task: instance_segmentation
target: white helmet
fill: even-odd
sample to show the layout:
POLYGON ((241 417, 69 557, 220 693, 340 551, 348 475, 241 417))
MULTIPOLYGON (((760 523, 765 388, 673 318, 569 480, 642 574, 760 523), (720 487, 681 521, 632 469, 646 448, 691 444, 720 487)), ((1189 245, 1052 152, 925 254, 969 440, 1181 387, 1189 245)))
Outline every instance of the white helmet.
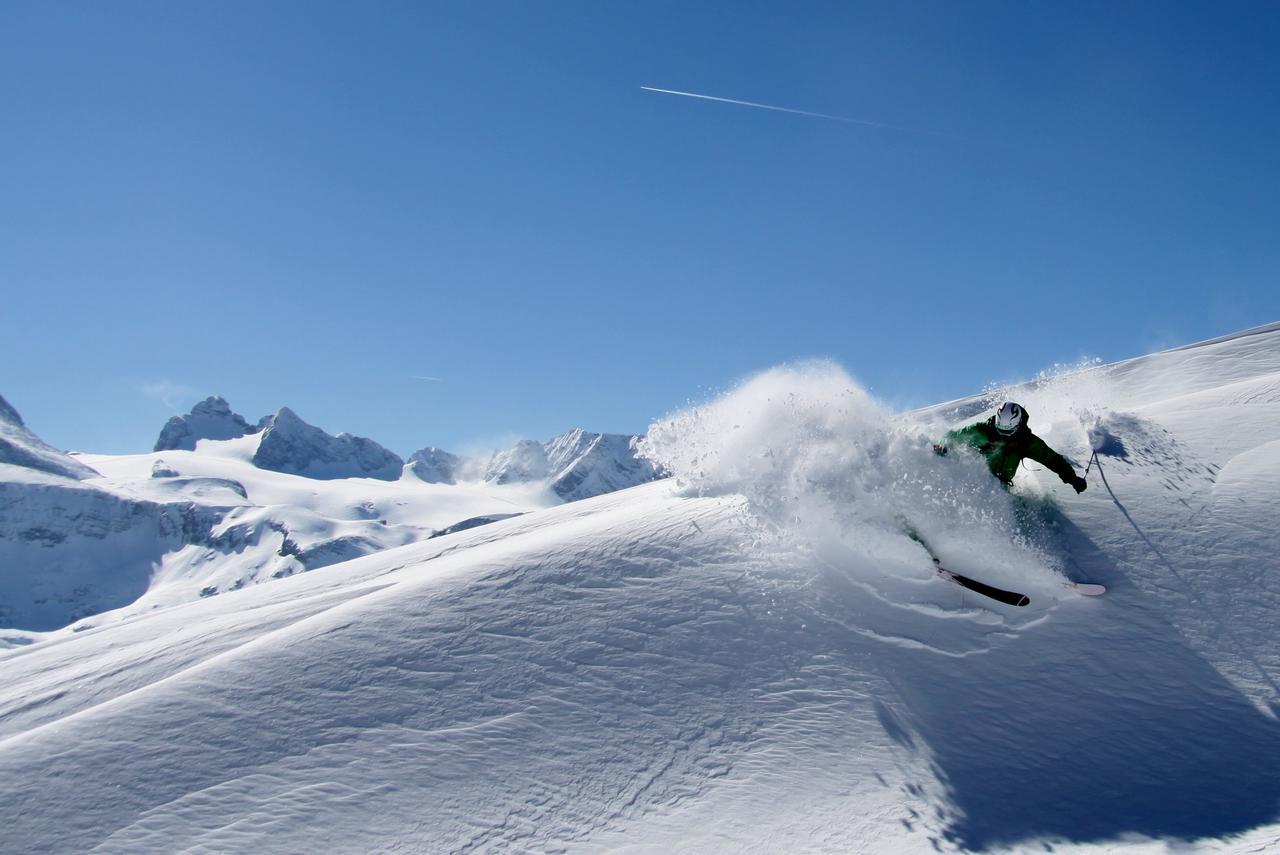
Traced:
POLYGON ((994 425, 999 432, 1006 435, 1012 435, 1027 422, 1027 413, 1018 403, 1006 402, 1001 406, 994 419, 994 425))

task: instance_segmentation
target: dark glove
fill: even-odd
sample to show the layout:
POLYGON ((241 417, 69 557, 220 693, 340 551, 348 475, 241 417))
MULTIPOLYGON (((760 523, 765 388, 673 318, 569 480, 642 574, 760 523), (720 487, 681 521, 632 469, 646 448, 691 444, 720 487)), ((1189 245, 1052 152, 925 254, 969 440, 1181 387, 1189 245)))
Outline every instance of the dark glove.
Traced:
POLYGON ((935 454, 945 456, 947 453, 947 447, 939 444, 933 444, 933 450, 935 454))
POLYGON ((1087 483, 1085 479, 1080 477, 1073 477, 1073 479, 1068 482, 1075 490, 1077 494, 1082 493, 1087 489, 1087 483))

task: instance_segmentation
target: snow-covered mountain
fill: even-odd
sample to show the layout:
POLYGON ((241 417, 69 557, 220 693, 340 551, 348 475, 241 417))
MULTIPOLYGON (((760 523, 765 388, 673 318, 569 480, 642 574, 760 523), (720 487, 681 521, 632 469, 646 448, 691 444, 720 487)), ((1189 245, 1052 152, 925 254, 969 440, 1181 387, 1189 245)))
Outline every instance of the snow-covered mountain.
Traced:
MULTIPOLYGON (((30 633, 48 632, 92 618, 98 624, 274 580, 428 538, 470 520, 503 518, 556 502, 542 484, 502 488, 485 485, 435 486, 413 479, 307 477, 268 469, 263 463, 331 475, 338 465, 361 471, 379 456, 356 438, 329 437, 285 410, 265 423, 266 430, 220 441, 208 435, 220 420, 196 418, 182 423, 199 427, 183 434, 198 451, 174 449, 143 455, 68 455, 50 448, 26 428, 17 412, 4 401, 0 413, 0 564, 0 627, 30 633)), ((195 407, 196 415, 220 414, 225 406, 216 402, 195 407)), ((17 633, 13 639, 38 637, 17 633)))
POLYGON ((510 448, 494 452, 488 459, 470 460, 435 447, 425 447, 413 453, 407 463, 372 440, 344 434, 333 436, 307 423, 286 407, 252 425, 221 397, 212 396, 194 406, 189 414, 171 418, 162 430, 154 450, 195 450, 199 440, 228 440, 263 432, 252 462, 261 468, 314 478, 371 477, 395 481, 406 464, 417 478, 425 483, 454 484, 469 477, 500 485, 545 482, 564 501, 574 501, 653 481, 660 475, 652 463, 637 454, 639 436, 593 433, 575 428, 544 442, 523 439, 510 448))
POLYGON ((575 501, 650 482, 661 476, 654 463, 638 454, 639 436, 593 433, 574 428, 542 444, 531 440, 521 441, 509 449, 495 453, 484 465, 484 480, 501 484, 545 480, 556 495, 567 501, 575 501))
MULTIPOLYGON (((1280 574, 1273 545, 1280 493, 1280 324, 1191 347, 1047 378, 1017 388, 905 415, 887 412, 834 365, 816 364, 770 371, 718 400, 654 424, 642 446, 672 479, 528 513, 216 597, 43 635, 6 633, 18 647, 0 653, 0 813, 5 851, 548 851, 1254 853, 1280 850, 1280 574), (1025 466, 1009 495, 968 455, 934 456, 931 442, 945 429, 981 416, 1001 394, 1025 403, 1042 438, 1090 470, 1088 491, 1078 496, 1036 466, 1025 466), (938 578, 926 552, 902 531, 906 519, 955 570, 1030 594, 1029 607, 1005 607, 938 578), (1068 577, 1107 584, 1107 596, 1084 599, 1063 586, 1068 577)), ((212 445, 262 481, 262 505, 321 482, 256 469, 247 437, 212 445)), ((85 460, 109 478, 150 483, 156 454, 85 460)), ((165 465, 191 479, 219 463, 202 450, 163 452, 165 465)))
POLYGON ((263 469, 319 479, 332 479, 368 477, 391 481, 401 477, 404 461, 375 441, 345 433, 334 435, 304 421, 287 406, 253 424, 232 409, 226 400, 218 396, 211 396, 193 407, 190 413, 172 417, 165 423, 153 451, 185 450, 194 451, 201 440, 224 441, 260 433, 252 459, 253 463, 263 469))
POLYGON ((6 402, 0 409, 0 447, 11 462, 0 475, 0 627, 45 633, 96 615, 95 624, 248 587, 541 508, 650 480, 652 467, 635 465, 634 444, 614 443, 616 454, 602 452, 610 437, 573 431, 546 445, 555 449, 553 467, 538 443, 530 443, 544 459, 541 469, 519 472, 507 466, 486 482, 459 478, 477 465, 438 449, 423 449, 407 464, 373 441, 342 434, 333 437, 284 408, 252 429, 221 397, 198 403, 189 415, 169 420, 157 444, 166 448, 146 455, 72 457, 41 443, 6 402))
POLYGON ((163 428, 154 447, 153 451, 180 450, 195 450, 197 442, 202 439, 221 440, 235 439, 257 431, 260 427, 251 425, 240 415, 232 411, 227 401, 219 396, 212 396, 195 405, 189 414, 171 417, 163 428))
POLYGON ((180 549, 214 524, 217 511, 138 500, 87 482, 0 463, 0 626, 39 631, 61 628, 83 617, 133 603, 147 591, 155 564, 167 554, 180 549))
POLYGON ((463 464, 463 459, 449 452, 433 447, 427 447, 414 452, 410 457, 407 465, 415 476, 426 483, 434 483, 451 484, 456 483, 463 464))
POLYGON ((561 435, 548 443, 547 456, 554 474, 550 482, 552 490, 565 501, 575 501, 650 482, 660 477, 662 473, 652 461, 639 455, 638 448, 641 438, 637 436, 590 433, 577 429, 561 435))
POLYGON ((333 436, 305 422, 286 406, 264 422, 261 437, 253 457, 253 463, 263 469, 321 479, 365 477, 389 481, 397 480, 403 472, 404 460, 372 440, 343 433, 333 436))
POLYGON ((152 564, 167 552, 180 548, 201 528, 213 522, 186 506, 167 506, 102 488, 100 472, 51 447, 26 428, 16 409, 0 398, 0 627, 19 627, 31 630, 53 630, 84 616, 133 602, 147 590, 152 564))
POLYGON ((483 476, 484 481, 500 484, 526 482, 546 479, 552 473, 544 445, 537 441, 525 439, 519 441, 510 448, 495 452, 485 466, 483 476))
POLYGON ((98 473, 64 453, 49 446, 28 430, 19 414, 4 398, 0 396, 0 463, 73 479, 94 478, 98 473))

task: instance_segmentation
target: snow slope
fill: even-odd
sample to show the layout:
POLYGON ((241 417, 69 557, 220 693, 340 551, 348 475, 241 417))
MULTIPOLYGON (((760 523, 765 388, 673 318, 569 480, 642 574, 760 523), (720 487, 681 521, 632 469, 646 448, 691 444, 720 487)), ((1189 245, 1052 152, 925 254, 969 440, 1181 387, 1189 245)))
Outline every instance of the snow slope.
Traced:
POLYGON ((1171 852, 1259 852, 1280 848, 1280 664, 1276 644, 1280 592, 1272 533, 1280 500, 1280 325, 1210 343, 1037 381, 1012 393, 1032 411, 1037 432, 1083 465, 1094 445, 1101 451, 1080 497, 1042 471, 1024 471, 1009 497, 966 455, 934 457, 930 440, 984 410, 986 397, 899 416, 883 410, 834 365, 818 364, 769 371, 719 400, 661 421, 649 432, 649 451, 675 478, 543 510, 257 586, 0 651, 0 849, 7 852, 330 851, 1171 852), (901 532, 901 518, 918 527, 956 569, 1029 592, 1030 607, 1003 607, 936 578, 927 555, 901 532), (1102 599, 1079 598, 1060 584, 1065 577, 1102 581, 1112 590, 1102 599))
POLYGON ((394 481, 375 478, 318 479, 260 468, 256 463, 265 434, 254 434, 226 441, 201 440, 194 451, 174 450, 148 454, 114 456, 78 455, 103 473, 86 484, 131 499, 186 513, 190 507, 202 516, 184 543, 170 544, 142 567, 144 584, 128 598, 117 599, 109 615, 82 611, 77 628, 118 620, 149 610, 237 590, 423 540, 467 520, 524 513, 557 503, 543 485, 426 484, 409 473, 394 481))
POLYGON ((99 474, 74 460, 70 456, 47 445, 29 430, 18 413, 4 398, 0 396, 0 464, 26 468, 45 473, 72 479, 83 479, 99 474))

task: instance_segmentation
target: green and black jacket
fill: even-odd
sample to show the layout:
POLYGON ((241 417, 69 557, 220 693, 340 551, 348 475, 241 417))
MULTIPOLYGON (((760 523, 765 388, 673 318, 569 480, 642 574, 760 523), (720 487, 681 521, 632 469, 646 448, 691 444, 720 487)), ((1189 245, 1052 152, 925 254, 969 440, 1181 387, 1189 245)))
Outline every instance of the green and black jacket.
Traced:
POLYGON ((1072 483, 1076 477, 1073 467, 1064 457, 1052 449, 1029 429, 1025 421, 1013 435, 1002 434, 995 427, 992 416, 988 420, 948 432, 943 439, 943 447, 953 444, 971 447, 985 457, 992 473, 1002 482, 1007 485, 1011 483, 1022 460, 1028 458, 1044 465, 1059 476, 1064 483, 1072 483))

